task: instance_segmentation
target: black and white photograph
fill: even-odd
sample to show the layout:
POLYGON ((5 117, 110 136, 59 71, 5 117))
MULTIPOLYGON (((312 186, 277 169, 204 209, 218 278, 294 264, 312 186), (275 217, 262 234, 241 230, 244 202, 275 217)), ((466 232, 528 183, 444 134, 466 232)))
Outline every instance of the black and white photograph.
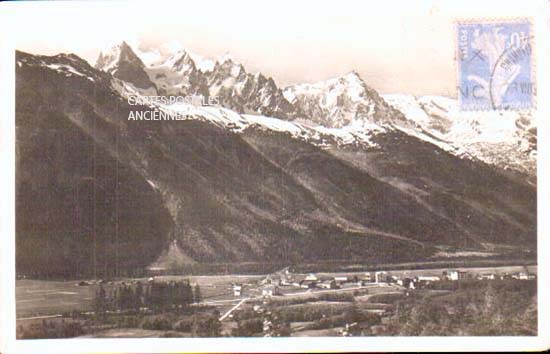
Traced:
MULTIPOLYGON (((258 2, 209 0, 204 2, 25 2, 3 7, 19 19, 25 14, 29 28, 16 23, 9 58, 13 81, 12 111, 13 144, 13 236, 12 263, 11 290, 14 342, 31 344, 54 339, 77 344, 106 340, 144 339, 144 343, 173 343, 196 339, 227 340, 302 340, 311 348, 324 349, 313 337, 334 338, 367 352, 369 341, 383 338, 473 337, 535 340, 547 335, 540 313, 542 286, 539 271, 544 234, 541 193, 548 195, 538 158, 549 151, 539 133, 547 123, 545 86, 547 38, 537 38, 550 28, 549 1, 534 1, 523 9, 519 1, 489 1, 484 5, 439 0, 382 2, 378 1, 258 2)), ((289 351, 265 346, 256 351, 289 351)), ((543 349, 540 341, 523 349, 543 349)), ((444 351, 445 338, 435 347, 444 351)))

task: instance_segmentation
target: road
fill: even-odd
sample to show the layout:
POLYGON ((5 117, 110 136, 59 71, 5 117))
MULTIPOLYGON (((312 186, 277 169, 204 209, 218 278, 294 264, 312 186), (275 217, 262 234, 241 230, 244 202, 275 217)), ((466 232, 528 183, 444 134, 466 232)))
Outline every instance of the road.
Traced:
POLYGON ((244 298, 237 304, 228 311, 223 315, 220 317, 220 321, 222 321, 230 315, 233 311, 237 309, 245 302, 251 298, 244 298))
MULTIPOLYGON (((330 292, 334 293, 335 292, 352 291, 362 289, 367 289, 373 286, 359 286, 357 287, 353 287, 341 289, 334 289, 320 290, 313 292, 311 288, 304 292, 287 294, 283 294, 283 296, 290 297, 296 296, 298 297, 303 296, 307 296, 311 294, 324 293, 330 292)), ((261 299, 263 296, 259 295, 257 296, 245 298, 239 301, 239 303, 234 306, 224 314, 220 317, 220 321, 222 321, 228 317, 231 313, 239 308, 244 303, 249 300, 261 299)), ((200 303, 203 304, 211 304, 223 302, 235 301, 239 299, 234 299, 232 300, 223 300, 215 301, 208 303, 200 303)), ((394 287, 388 284, 387 288, 392 288, 394 287)), ((391 293, 398 293, 398 291, 392 291, 391 293)), ((380 285, 379 283, 375 285, 380 285)))
MULTIPOLYGON (((238 301, 238 303, 220 317, 220 319, 226 319, 232 312, 236 310, 248 300, 254 300, 263 298, 262 294, 257 296, 250 296, 246 298, 240 298, 219 300, 207 301, 202 302, 197 306, 206 305, 231 304, 238 301)), ((297 293, 291 293, 283 294, 284 297, 296 297, 307 296, 318 293, 341 292, 351 291, 368 288, 368 286, 359 286, 357 287, 338 289, 331 289, 317 290, 309 289, 305 291, 297 293)), ((26 293, 35 293, 38 295, 42 295, 45 293, 50 293, 63 295, 78 296, 78 294, 69 293, 68 291, 50 290, 27 290, 26 293)), ((42 319, 61 317, 63 315, 54 312, 53 314, 38 316, 30 316, 16 319, 19 321, 42 319)), ((34 302, 34 301, 43 302, 44 298, 38 298, 34 299, 22 299, 18 301, 19 303, 34 302)), ((63 305, 71 304, 78 305, 78 303, 63 301, 63 305)), ((86 297, 84 299, 90 299, 92 298, 86 297)))

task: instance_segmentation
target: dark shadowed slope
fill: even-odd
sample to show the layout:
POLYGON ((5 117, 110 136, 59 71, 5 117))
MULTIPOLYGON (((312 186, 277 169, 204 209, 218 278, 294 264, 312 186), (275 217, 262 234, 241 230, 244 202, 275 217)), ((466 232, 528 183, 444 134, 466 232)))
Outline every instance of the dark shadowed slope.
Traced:
MULTIPOLYGON (((17 109, 16 113, 17 141, 16 191, 17 271, 24 274, 63 276, 75 276, 95 274, 124 274, 128 271, 149 264, 162 248, 172 224, 171 218, 160 197, 139 174, 129 166, 121 163, 76 124, 71 120, 69 112, 64 105, 79 104, 68 95, 72 91, 80 90, 93 93, 93 85, 85 85, 77 79, 59 82, 55 73, 42 68, 30 66, 18 71, 17 82, 17 109), (62 85, 63 90, 56 90, 56 84, 62 85)), ((93 128, 116 131, 117 127, 106 122, 89 112, 88 118, 93 128)), ((82 105, 83 110, 89 109, 87 105, 82 105)))
MULTIPOLYGON (((400 157, 412 148, 406 145, 386 148, 392 141, 380 141, 379 148, 358 150, 358 158, 319 148, 284 134, 249 128, 242 135, 199 120, 151 122, 126 120, 131 107, 111 88, 110 75, 97 71, 76 56, 46 57, 17 53, 17 223, 18 271, 52 274, 66 270, 70 273, 97 272, 117 265, 119 270, 130 270, 162 260, 162 255, 170 255, 170 263, 262 261, 293 262, 303 260, 352 260, 370 262, 389 262, 425 259, 439 244, 480 249, 487 240, 517 243, 521 239, 531 244, 533 231, 532 188, 516 198, 513 194, 503 197, 516 207, 525 209, 523 219, 512 209, 485 204, 484 198, 473 198, 462 210, 445 201, 462 198, 461 175, 455 173, 445 194, 419 198, 388 177, 394 163, 401 166, 400 157), (517 229, 496 225, 504 219, 518 222, 517 229), (503 214, 503 218, 487 219, 486 209, 495 209, 492 215, 503 214), (491 227, 503 234, 489 237, 484 232, 491 227), (512 240, 511 233, 520 228, 527 231, 512 240), (169 252, 174 239, 177 244, 177 252, 169 252)), ((394 167, 411 186, 424 178, 443 189, 448 177, 423 167, 411 172, 410 182, 402 167, 394 167)), ((427 145, 437 154, 444 153, 435 147, 406 136, 403 140, 417 147, 427 145)), ((450 169, 449 164, 461 164, 460 159, 448 155, 440 169, 450 169)), ((487 183, 498 174, 479 172, 476 180, 487 183)), ((441 162, 432 154, 426 154, 427 165, 434 166, 441 162)), ((508 190, 521 186, 511 179, 502 179, 508 190)), ((477 165, 472 165, 462 173, 476 173, 477 165)))

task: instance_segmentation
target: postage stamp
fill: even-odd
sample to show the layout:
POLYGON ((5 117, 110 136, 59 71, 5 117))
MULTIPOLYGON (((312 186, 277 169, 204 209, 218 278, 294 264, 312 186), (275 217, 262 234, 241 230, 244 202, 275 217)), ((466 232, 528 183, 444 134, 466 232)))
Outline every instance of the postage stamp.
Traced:
POLYGON ((527 19, 522 20, 495 22, 470 22, 458 23, 457 27, 458 59, 458 92, 461 110, 469 111, 476 110, 527 110, 533 107, 536 88, 532 71, 533 67, 533 58, 531 24, 527 19))

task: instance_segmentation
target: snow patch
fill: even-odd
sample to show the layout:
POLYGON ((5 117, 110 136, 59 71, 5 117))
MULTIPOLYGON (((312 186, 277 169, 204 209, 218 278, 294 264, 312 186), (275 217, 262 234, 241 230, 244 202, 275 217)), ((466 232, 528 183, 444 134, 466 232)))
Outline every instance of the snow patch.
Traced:
POLYGON ((95 81, 93 78, 86 75, 78 71, 74 68, 68 65, 58 64, 49 64, 45 65, 45 66, 60 73, 66 74, 64 75, 66 76, 70 76, 75 75, 81 77, 83 77, 93 82, 95 81))

